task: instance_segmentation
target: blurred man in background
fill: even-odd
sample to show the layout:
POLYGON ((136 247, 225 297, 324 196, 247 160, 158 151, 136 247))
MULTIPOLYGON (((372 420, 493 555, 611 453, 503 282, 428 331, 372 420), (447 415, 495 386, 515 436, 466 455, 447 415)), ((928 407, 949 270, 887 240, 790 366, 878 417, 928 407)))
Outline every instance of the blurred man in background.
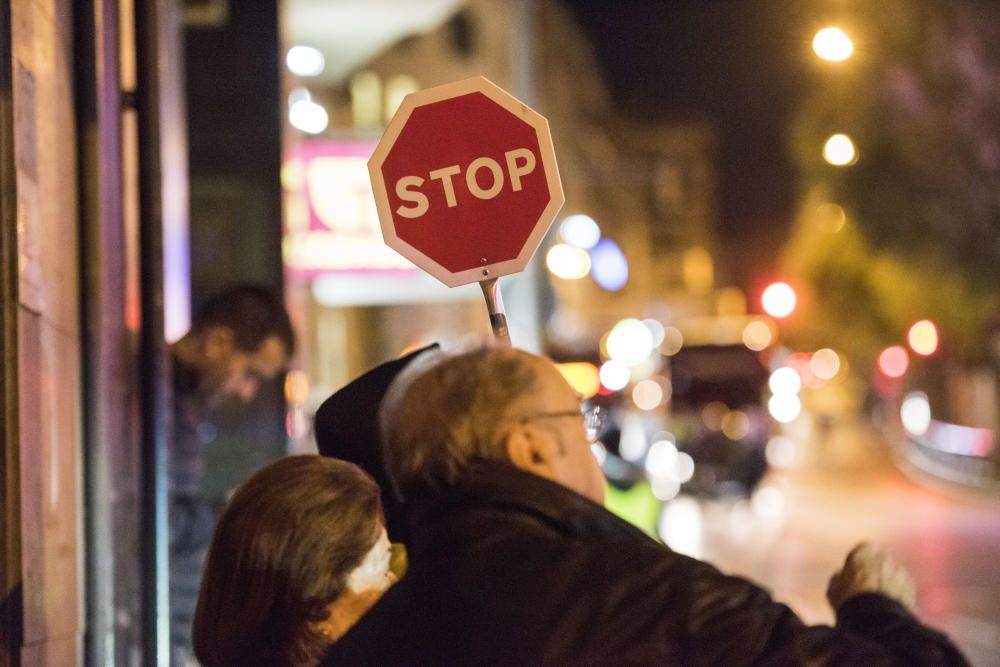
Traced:
MULTIPOLYGON (((228 400, 247 404, 254 400, 263 384, 274 380, 284 373, 294 352, 295 340, 289 317, 279 297, 269 289, 254 285, 238 285, 221 291, 208 300, 195 318, 190 332, 172 346, 174 397, 174 436, 169 449, 169 485, 171 652, 173 665, 185 665, 191 661, 191 627, 199 590, 202 566, 218 512, 228 491, 253 469, 213 471, 209 462, 218 431, 211 418, 214 412, 228 400)), ((257 452, 245 452, 243 458, 253 468, 264 462, 257 452)))

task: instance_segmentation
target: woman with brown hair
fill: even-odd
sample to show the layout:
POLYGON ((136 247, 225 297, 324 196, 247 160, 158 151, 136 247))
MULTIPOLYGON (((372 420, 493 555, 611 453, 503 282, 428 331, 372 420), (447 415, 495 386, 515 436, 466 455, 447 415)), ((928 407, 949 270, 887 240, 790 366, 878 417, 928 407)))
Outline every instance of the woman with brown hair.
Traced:
POLYGON ((193 626, 193 640, 196 657, 206 667, 227 667, 231 665, 314 665, 330 644, 341 636, 373 605, 394 579, 389 571, 390 545, 385 533, 379 488, 359 467, 345 461, 317 456, 287 457, 260 470, 239 487, 219 518, 207 560, 193 626))

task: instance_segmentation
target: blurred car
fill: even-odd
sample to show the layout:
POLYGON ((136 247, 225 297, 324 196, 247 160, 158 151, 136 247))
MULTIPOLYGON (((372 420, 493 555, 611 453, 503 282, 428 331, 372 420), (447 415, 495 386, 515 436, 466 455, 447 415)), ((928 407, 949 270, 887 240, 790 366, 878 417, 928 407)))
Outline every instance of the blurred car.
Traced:
POLYGON ((749 496, 767 471, 765 450, 769 435, 770 420, 764 402, 765 388, 769 374, 759 354, 742 345, 696 345, 684 347, 670 359, 670 375, 673 389, 669 426, 675 436, 678 450, 691 456, 695 464, 693 477, 682 485, 686 493, 711 497, 734 496, 749 496))

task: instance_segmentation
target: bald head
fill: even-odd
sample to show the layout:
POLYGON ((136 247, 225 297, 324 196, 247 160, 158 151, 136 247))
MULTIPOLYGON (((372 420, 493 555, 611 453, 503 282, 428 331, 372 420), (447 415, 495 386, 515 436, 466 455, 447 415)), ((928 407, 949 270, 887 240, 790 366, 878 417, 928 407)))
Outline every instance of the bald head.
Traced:
POLYGON ((603 478, 590 450, 579 409, 579 399, 550 361, 527 352, 505 348, 484 348, 459 354, 429 356, 396 381, 383 404, 381 418, 387 468, 397 490, 403 498, 455 484, 470 465, 480 461, 505 462, 560 483, 597 501, 603 496, 603 478))

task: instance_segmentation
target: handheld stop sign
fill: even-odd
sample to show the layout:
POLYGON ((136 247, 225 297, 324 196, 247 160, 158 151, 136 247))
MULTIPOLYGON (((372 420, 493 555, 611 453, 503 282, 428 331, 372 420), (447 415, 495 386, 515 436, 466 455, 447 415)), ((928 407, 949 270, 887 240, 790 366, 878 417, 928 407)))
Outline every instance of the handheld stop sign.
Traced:
POLYGON ((368 164, 384 242, 450 288, 479 281, 486 299, 495 336, 510 344, 497 278, 524 270, 565 200, 546 119, 482 76, 411 93, 406 96, 388 126, 368 164))

